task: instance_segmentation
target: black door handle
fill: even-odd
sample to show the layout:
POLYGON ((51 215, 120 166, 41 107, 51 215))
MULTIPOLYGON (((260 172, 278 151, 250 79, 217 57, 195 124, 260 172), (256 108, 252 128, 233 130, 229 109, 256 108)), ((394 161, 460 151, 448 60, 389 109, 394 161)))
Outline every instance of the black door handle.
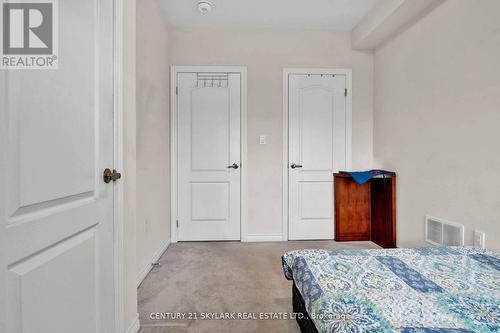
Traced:
POLYGON ((239 165, 235 163, 233 163, 233 164, 227 167, 227 168, 238 169, 239 167, 239 165))
POLYGON ((300 165, 297 165, 299 164, 292 163, 291 166, 292 169, 298 168, 302 168, 304 166, 300 165))

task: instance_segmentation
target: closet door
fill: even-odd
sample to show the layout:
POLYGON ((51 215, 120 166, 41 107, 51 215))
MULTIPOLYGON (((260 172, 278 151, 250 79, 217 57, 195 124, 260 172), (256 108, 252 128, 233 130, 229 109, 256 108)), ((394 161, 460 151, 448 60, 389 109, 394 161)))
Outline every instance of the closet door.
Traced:
POLYGON ((229 240, 240 240, 240 175, 241 171, 240 158, 241 77, 240 73, 177 73, 177 108, 178 122, 177 126, 178 144, 178 241, 229 240))
POLYGON ((346 144, 346 77, 342 75, 317 75, 295 74, 289 76, 289 159, 288 168, 289 194, 289 239, 295 240, 316 239, 334 239, 333 211, 333 172, 346 168, 347 153, 346 144))

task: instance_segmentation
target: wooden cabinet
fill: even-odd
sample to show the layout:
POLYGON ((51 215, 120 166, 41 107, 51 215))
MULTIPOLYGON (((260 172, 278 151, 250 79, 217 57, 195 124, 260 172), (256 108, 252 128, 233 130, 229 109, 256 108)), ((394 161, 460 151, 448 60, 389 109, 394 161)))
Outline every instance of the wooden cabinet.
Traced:
POLYGON ((342 174, 335 175, 334 182, 335 231, 335 241, 352 241, 371 240, 370 191, 370 183, 368 182, 362 185, 358 185, 351 177, 346 177, 342 174))
POLYGON ((387 248, 391 248, 396 247, 396 175, 385 175, 385 177, 376 177, 367 182, 362 185, 357 184, 350 175, 342 173, 336 173, 334 176, 334 198, 335 220, 335 241, 365 241, 370 240, 382 247, 387 248))

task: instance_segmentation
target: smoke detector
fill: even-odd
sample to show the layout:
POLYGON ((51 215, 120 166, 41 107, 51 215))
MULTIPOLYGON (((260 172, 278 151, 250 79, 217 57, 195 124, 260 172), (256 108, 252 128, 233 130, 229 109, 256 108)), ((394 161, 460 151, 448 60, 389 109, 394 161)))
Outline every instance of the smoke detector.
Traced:
POLYGON ((213 6, 210 2, 206 1, 200 1, 199 3, 198 1, 197 7, 198 11, 203 14, 207 14, 207 13, 211 12, 213 6))

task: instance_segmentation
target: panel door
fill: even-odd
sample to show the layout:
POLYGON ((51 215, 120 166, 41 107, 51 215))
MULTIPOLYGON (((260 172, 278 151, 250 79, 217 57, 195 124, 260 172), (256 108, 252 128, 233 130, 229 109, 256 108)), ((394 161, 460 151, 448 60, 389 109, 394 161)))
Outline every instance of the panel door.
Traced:
POLYGON ((0 261, 0 331, 12 333, 64 333, 115 332, 113 252, 113 184, 105 184, 102 179, 103 169, 113 167, 113 0, 92 1, 65 0, 58 2, 59 32, 59 68, 55 70, 18 70, 0 71, 0 127, 1 162, 0 167, 0 261))
POLYGON ((333 209, 333 172, 346 167, 347 152, 346 147, 346 99, 344 92, 346 85, 346 77, 342 75, 295 75, 289 75, 289 166, 288 170, 289 190, 289 239, 297 240, 310 239, 333 239, 334 235, 333 209))
POLYGON ((240 240, 240 128, 241 104, 240 73, 177 73, 178 155, 178 240, 183 241, 226 240, 240 240))

